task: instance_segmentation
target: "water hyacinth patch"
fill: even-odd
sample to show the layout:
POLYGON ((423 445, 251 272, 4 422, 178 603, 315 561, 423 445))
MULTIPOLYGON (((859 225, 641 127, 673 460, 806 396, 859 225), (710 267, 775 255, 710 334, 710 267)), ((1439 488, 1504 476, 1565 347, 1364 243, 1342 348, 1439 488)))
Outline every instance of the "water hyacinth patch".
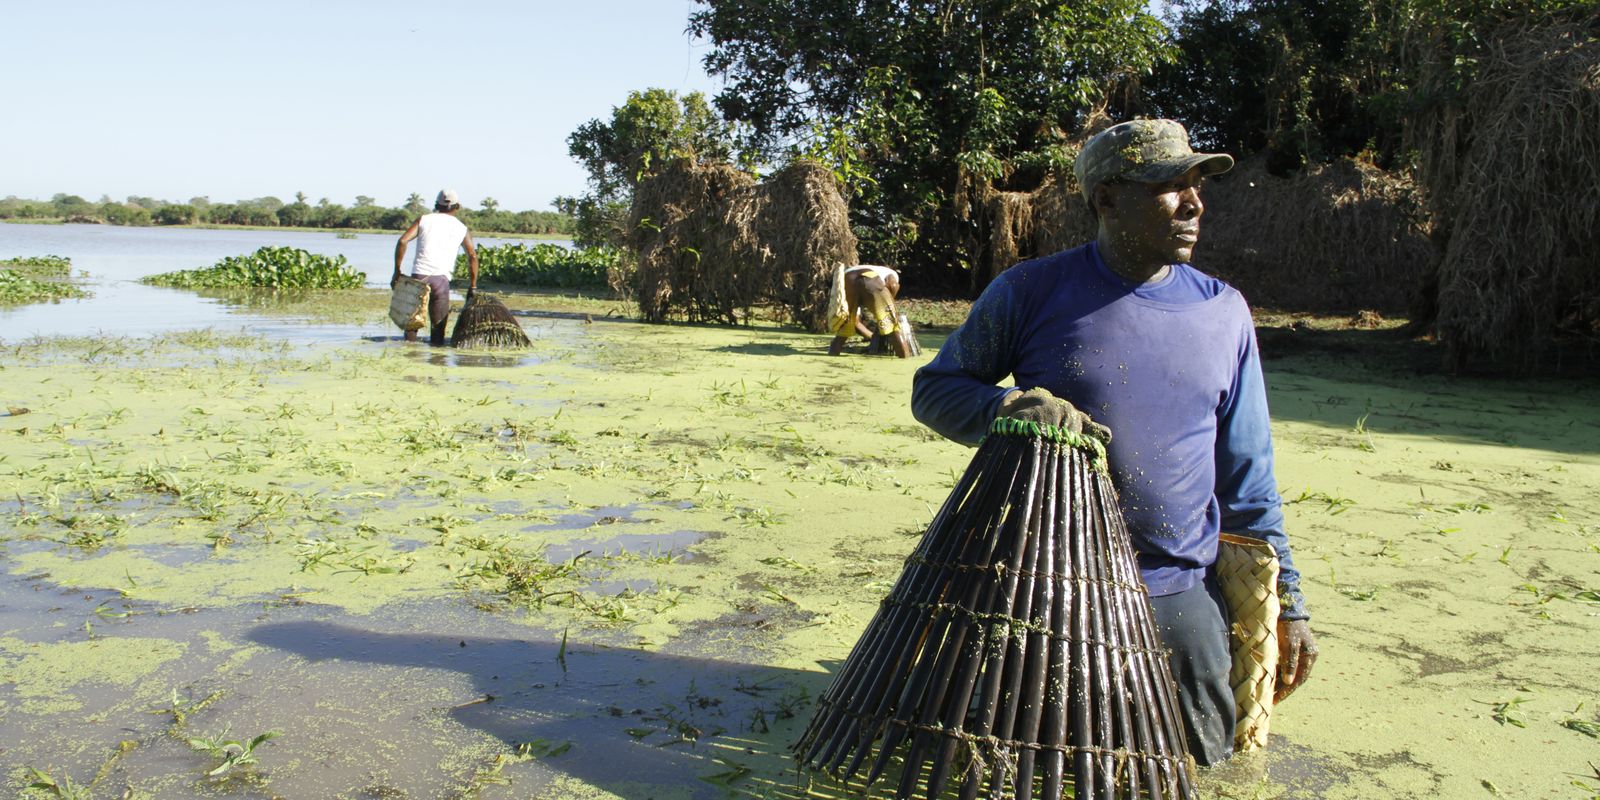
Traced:
POLYGON ((17 305, 45 301, 86 297, 89 293, 70 282, 71 260, 62 256, 47 255, 0 260, 0 305, 17 305))
MULTIPOLYGON (((520 244, 493 245, 478 247, 480 280, 485 282, 549 288, 603 287, 607 285, 608 272, 618 261, 620 256, 617 251, 602 248, 571 250, 554 244, 543 243, 530 246, 520 244)), ((458 257, 456 275, 463 276, 468 273, 465 255, 458 257)))
POLYGON ((364 274, 350 266, 343 255, 329 256, 312 253, 300 248, 265 246, 249 255, 224 258, 209 268, 176 271, 154 275, 141 279, 142 283, 173 288, 206 289, 252 287, 276 289, 349 289, 361 287, 365 280, 364 274))
POLYGON ((70 276, 71 261, 68 257, 53 255, 42 255, 4 259, 0 259, 0 270, 5 270, 35 278, 66 278, 70 276))

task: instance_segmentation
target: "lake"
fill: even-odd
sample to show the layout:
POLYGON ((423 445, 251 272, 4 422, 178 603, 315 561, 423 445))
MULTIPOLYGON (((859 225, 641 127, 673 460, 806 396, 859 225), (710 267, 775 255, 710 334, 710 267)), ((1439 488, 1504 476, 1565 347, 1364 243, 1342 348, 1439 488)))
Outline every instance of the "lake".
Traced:
MULTIPOLYGON (((93 295, 83 299, 0 309, 0 342, 17 342, 36 336, 82 335, 139 336, 210 327, 245 330, 303 341, 337 341, 392 332, 387 326, 326 325, 277 314, 255 313, 189 290, 144 286, 138 279, 161 272, 210 266, 223 257, 247 254, 263 246, 290 246, 325 255, 344 255, 352 266, 366 274, 368 286, 386 286, 392 270, 396 234, 358 234, 352 239, 340 239, 335 233, 292 230, 226 230, 69 224, 65 225, 0 224, 0 259, 51 254, 71 258, 75 273, 88 273, 83 284, 93 295)), ((525 243, 529 240, 481 238, 478 245, 525 243)))

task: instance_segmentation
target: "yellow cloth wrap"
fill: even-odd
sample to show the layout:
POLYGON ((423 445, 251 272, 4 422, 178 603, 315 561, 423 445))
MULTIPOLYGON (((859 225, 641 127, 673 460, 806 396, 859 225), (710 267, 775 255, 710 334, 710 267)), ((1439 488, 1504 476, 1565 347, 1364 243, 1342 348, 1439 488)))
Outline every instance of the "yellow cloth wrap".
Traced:
POLYGON ((874 306, 873 311, 876 322, 877 330, 880 335, 889 336, 895 334, 897 327, 892 306, 886 306, 881 308, 874 306))
POLYGON ((1261 539, 1222 533, 1215 567, 1218 581, 1232 618, 1233 665, 1231 679, 1237 707, 1235 749, 1242 752, 1265 746, 1270 726, 1278 661, 1277 625, 1280 607, 1277 589, 1279 561, 1273 548, 1261 539))
POLYGON ((834 335, 848 339, 855 335, 855 317, 848 315, 844 317, 836 319, 836 326, 834 330, 834 335))

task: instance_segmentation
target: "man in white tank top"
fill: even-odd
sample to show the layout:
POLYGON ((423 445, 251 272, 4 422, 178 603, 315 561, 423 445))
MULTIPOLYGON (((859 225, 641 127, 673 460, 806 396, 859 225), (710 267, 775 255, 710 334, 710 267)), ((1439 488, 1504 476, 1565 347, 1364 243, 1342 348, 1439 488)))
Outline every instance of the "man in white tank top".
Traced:
MULTIPOLYGON (((402 274, 402 266, 408 243, 414 239, 418 242, 411 276, 429 284, 430 343, 435 346, 443 346, 450 308, 449 285, 459 249, 464 247, 468 256, 470 273, 468 296, 475 292, 479 265, 478 256, 468 228, 456 216, 461 206, 456 192, 450 188, 439 192, 433 213, 425 214, 409 227, 398 240, 395 252, 395 268, 390 288, 402 274)), ((416 330, 405 332, 406 341, 416 341, 418 337, 416 330)))

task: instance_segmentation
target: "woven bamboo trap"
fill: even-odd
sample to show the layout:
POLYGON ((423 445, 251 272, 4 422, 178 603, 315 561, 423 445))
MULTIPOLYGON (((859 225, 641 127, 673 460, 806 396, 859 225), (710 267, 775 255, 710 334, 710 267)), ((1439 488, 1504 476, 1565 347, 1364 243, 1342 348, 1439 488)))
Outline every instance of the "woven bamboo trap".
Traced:
POLYGON ((512 313, 497 297, 481 292, 471 294, 463 307, 452 330, 451 346, 465 349, 485 349, 527 347, 531 342, 512 313))
POLYGON ((999 418, 911 556, 901 576, 826 691, 809 726, 795 746, 797 759, 849 782, 866 768, 865 783, 875 784, 891 766, 899 770, 896 798, 932 797, 959 786, 959 797, 1060 799, 1070 783, 1072 798, 1186 800, 1197 797, 1174 686, 1099 441, 1052 427, 999 418))

